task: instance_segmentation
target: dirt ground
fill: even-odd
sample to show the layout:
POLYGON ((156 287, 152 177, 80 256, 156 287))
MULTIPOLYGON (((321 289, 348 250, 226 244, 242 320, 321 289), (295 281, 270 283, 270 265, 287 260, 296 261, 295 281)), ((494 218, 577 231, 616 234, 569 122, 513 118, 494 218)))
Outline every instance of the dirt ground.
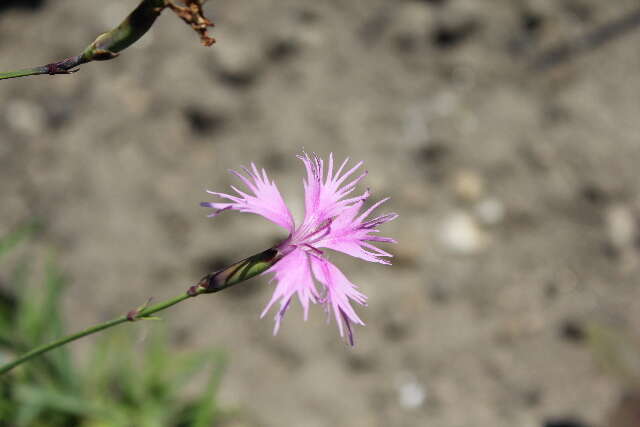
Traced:
MULTIPOLYGON (((54 247, 71 282, 65 301, 73 329, 125 312, 152 296, 158 300, 176 295, 211 269, 258 252, 284 236, 261 218, 230 213, 211 220, 197 203, 208 199, 204 189, 224 191, 233 180, 226 170, 253 161, 267 168, 292 206, 302 208, 302 164, 294 158, 302 149, 365 161, 374 198, 393 196, 387 208, 401 214, 383 232, 398 239, 393 267, 373 265, 336 254, 332 258, 369 297, 369 308, 358 310, 368 326, 356 329, 356 348, 345 346, 318 306, 305 324, 298 305, 288 313, 278 337, 271 336, 272 318, 258 319, 273 287, 264 278, 180 305, 165 315, 179 349, 222 347, 232 356, 221 397, 223 404, 240 408, 249 415, 238 425, 323 427, 422 426, 463 427, 638 426, 613 419, 623 397, 637 386, 640 310, 638 246, 640 205, 640 33, 637 2, 630 0, 485 0, 211 0, 207 5, 218 43, 211 48, 200 47, 194 33, 167 12, 148 35, 116 60, 85 65, 75 76, 36 77, 0 82, 0 235, 28 219, 39 218, 46 226, 40 244, 54 247), (618 346, 597 338, 603 335, 618 337, 618 346)), ((38 65, 76 54, 98 34, 112 27, 136 4, 136 0, 48 0, 0 6, 0 70, 38 65)), ((93 342, 89 339, 73 347, 80 353, 93 342)))

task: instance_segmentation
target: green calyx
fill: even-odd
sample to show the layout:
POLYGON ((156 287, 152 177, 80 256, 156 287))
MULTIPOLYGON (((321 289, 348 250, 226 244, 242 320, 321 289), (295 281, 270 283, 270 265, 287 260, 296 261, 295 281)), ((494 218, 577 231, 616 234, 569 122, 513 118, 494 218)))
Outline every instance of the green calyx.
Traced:
POLYGON ((194 288, 192 292, 205 293, 212 293, 220 291, 241 282, 249 279, 265 272, 278 262, 283 256, 281 252, 275 248, 270 248, 256 255, 247 258, 219 271, 205 275, 194 288))

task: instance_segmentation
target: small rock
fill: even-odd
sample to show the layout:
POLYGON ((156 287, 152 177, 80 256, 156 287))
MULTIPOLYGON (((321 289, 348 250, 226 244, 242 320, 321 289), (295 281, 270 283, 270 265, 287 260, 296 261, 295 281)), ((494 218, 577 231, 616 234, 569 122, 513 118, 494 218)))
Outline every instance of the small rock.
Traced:
POLYGON ((463 212, 455 212, 447 218, 442 227, 440 236, 443 244, 449 249, 455 252, 463 254, 470 254, 478 252, 486 246, 488 239, 486 233, 482 231, 473 217, 463 212))
POLYGON ((637 231, 636 222, 632 212, 626 206, 619 204, 614 204, 607 209, 605 216, 605 220, 608 236, 612 246, 619 250, 625 250, 633 246, 636 239, 637 231))
POLYGON ((423 385, 418 382, 413 378, 402 378, 397 381, 397 386, 398 398, 400 406, 406 409, 416 409, 423 405, 426 398, 426 391, 423 385))
POLYGON ((222 44, 216 47, 216 71, 218 78, 228 85, 235 88, 245 88, 251 85, 257 77, 260 66, 260 53, 247 44, 236 43, 234 44, 222 44))

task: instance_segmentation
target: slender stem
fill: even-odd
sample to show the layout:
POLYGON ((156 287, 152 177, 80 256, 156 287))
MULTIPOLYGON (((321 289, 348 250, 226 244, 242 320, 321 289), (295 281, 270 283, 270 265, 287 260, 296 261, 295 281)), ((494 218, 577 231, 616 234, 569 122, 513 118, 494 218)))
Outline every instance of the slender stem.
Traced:
POLYGON ((118 325, 123 323, 151 317, 153 314, 193 297, 206 293, 215 293, 265 272, 278 262, 284 255, 278 248, 271 248, 203 277, 196 285, 192 286, 183 294, 171 299, 152 305, 144 305, 124 315, 59 339, 53 342, 34 348, 11 362, 0 366, 0 376, 17 366, 35 357, 54 349, 84 337, 118 325))
POLYGON ((157 312, 197 295, 186 293, 179 296, 151 306, 142 309, 132 317, 131 313, 94 326, 39 347, 35 348, 19 357, 13 361, 0 367, 0 376, 17 366, 33 358, 56 348, 84 337, 132 320, 140 319, 148 317, 157 312))
POLYGON ((116 27, 100 35, 78 55, 56 62, 37 67, 8 72, 0 73, 0 80, 21 77, 46 74, 52 75, 63 74, 70 74, 76 71, 80 65, 94 61, 110 60, 117 57, 121 51, 127 48, 139 40, 154 24, 164 9, 168 8, 200 35, 202 43, 208 47, 216 41, 207 34, 207 29, 215 24, 203 16, 202 6, 207 0, 181 0, 186 6, 178 6, 171 0, 141 0, 137 7, 116 27))
POLYGON ((43 67, 36 67, 32 68, 20 70, 10 72, 0 73, 0 80, 34 75, 45 74, 47 70, 43 70, 43 67))

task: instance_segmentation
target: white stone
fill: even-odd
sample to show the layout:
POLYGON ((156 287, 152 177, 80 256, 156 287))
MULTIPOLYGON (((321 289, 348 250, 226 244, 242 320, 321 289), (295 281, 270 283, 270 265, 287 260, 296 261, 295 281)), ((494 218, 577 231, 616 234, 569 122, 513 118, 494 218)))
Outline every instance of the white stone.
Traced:
POLYGON ((426 398, 426 393, 425 389, 421 384, 414 380, 409 380, 398 385, 398 394, 399 404, 406 409, 415 409, 423 405, 426 398))
POLYGON ((440 237, 443 244, 452 251, 464 254, 470 254, 478 252, 486 246, 487 240, 487 236, 480 228, 472 216, 464 212, 453 212, 444 222, 441 229, 440 237))
POLYGON ((626 206, 619 204, 615 204, 607 209, 605 217, 606 225, 609 238, 613 246, 619 249, 625 249, 631 247, 634 243, 636 236, 636 221, 631 211, 626 206))

